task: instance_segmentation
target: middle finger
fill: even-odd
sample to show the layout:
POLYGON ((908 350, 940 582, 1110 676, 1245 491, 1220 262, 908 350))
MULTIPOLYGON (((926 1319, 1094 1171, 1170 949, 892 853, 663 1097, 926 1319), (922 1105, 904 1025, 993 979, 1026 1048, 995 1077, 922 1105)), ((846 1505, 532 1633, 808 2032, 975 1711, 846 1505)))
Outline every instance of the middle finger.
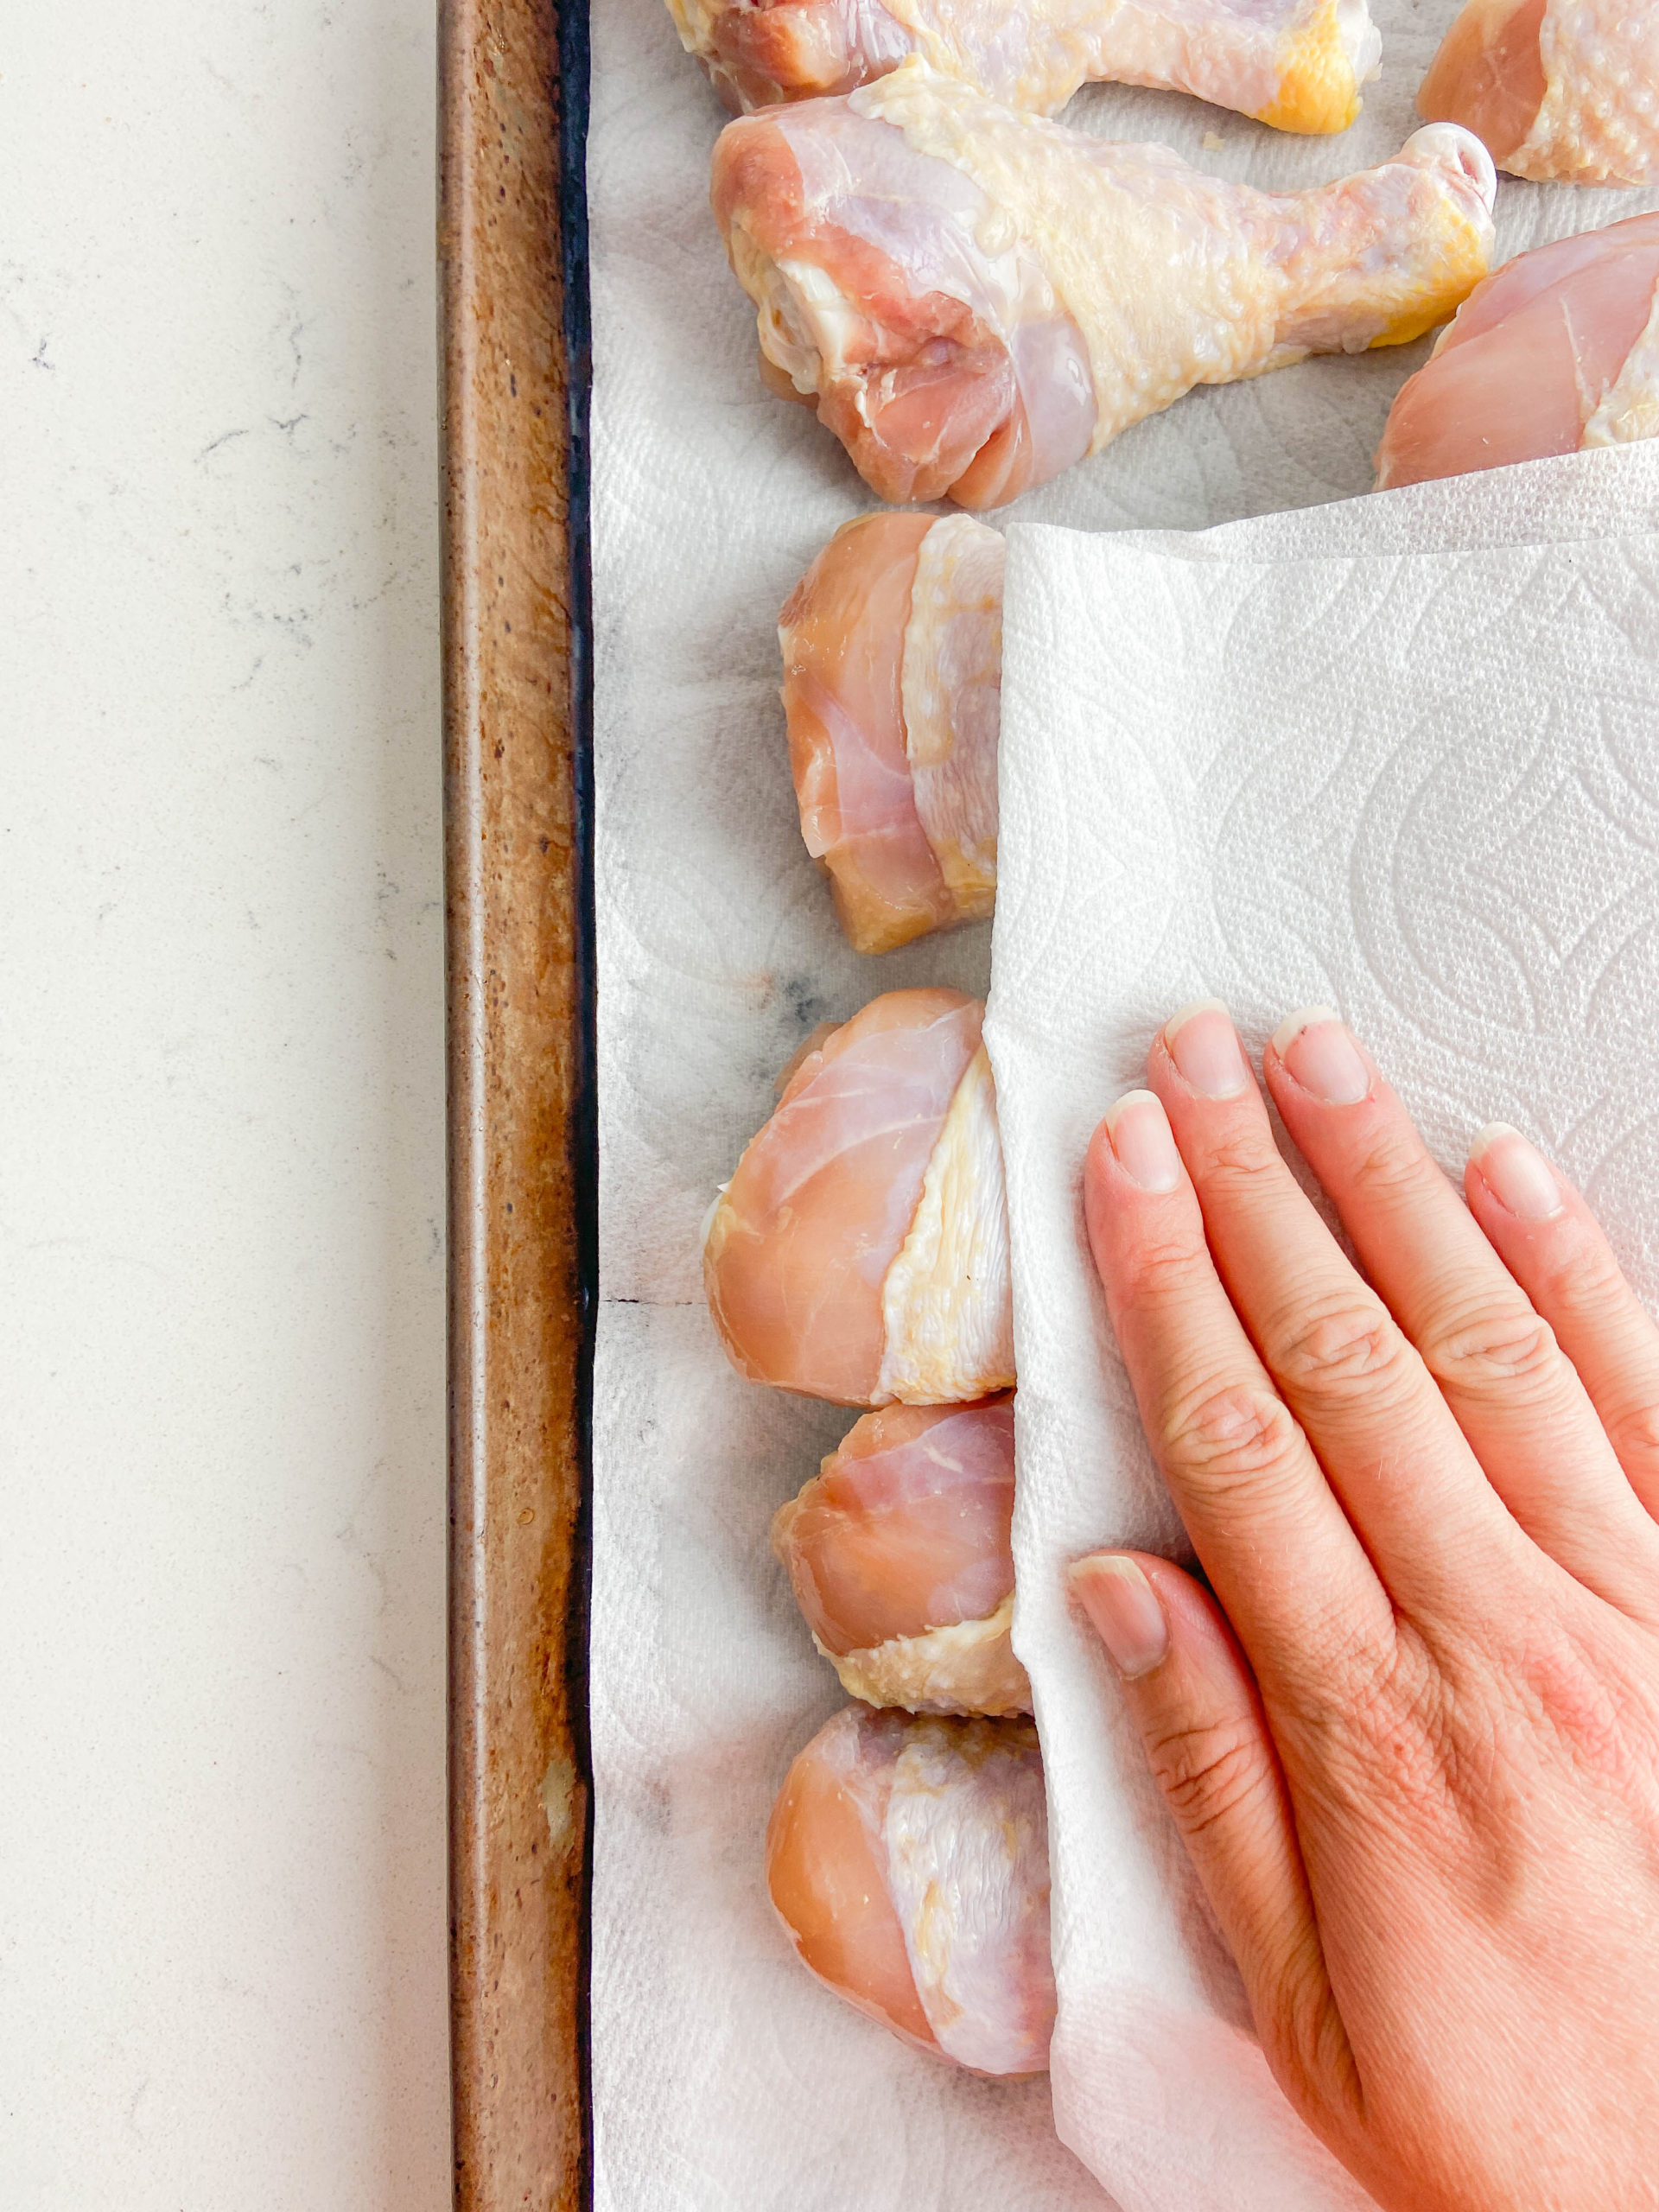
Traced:
POLYGON ((1200 1203, 1218 1274, 1264 1363, 1306 1433, 1339 1500, 1395 1599, 1412 1614, 1465 1613, 1471 1588, 1506 1586, 1489 1571, 1514 1557, 1521 1540, 1418 1354, 1339 1249, 1280 1154, 1259 1090, 1226 1008, 1206 1001, 1172 1016, 1148 1053, 1148 1084, 1163 1103, 1200 1203))
POLYGON ((1289 1133, 1332 1203, 1369 1277, 1419 1351, 1494 1488, 1527 1534, 1580 1581, 1624 1609, 1652 1617, 1659 1561, 1659 1529, 1637 1497, 1574 1368, 1423 1142, 1403 1105, 1338 1015, 1312 1008, 1282 1024, 1263 1054, 1263 1077, 1289 1133))

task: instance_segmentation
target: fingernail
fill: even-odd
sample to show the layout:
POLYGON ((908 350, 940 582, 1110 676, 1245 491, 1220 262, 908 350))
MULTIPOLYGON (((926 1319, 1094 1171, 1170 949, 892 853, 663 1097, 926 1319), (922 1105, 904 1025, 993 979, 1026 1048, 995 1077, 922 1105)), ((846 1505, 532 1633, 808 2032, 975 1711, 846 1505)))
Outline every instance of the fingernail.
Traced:
POLYGON ((1332 1105, 1354 1103, 1366 1097, 1370 1089, 1371 1075, 1348 1029, 1333 1009, 1315 1006, 1292 1014, 1274 1031, 1271 1045, 1292 1077, 1313 1098, 1332 1105))
POLYGON ((1124 1094, 1110 1107, 1105 1118, 1115 1156, 1121 1169, 1138 1186, 1149 1192, 1167 1192, 1179 1187, 1182 1173, 1180 1159, 1162 1103, 1149 1091, 1137 1090, 1124 1094))
POLYGON ((1252 1080, 1230 1016, 1223 1001, 1209 998, 1183 1007, 1165 1023, 1163 1033, 1165 1044, 1179 1072, 1191 1088, 1203 1096, 1218 1100, 1239 1096, 1252 1080))
POLYGON ((1135 1560, 1117 1554, 1102 1552, 1073 1563, 1070 1570, 1070 1583, 1119 1673, 1128 1681, 1141 1677, 1160 1664, 1168 1650, 1168 1621, 1148 1579, 1135 1560))
POLYGON ((1545 1220, 1562 1211, 1564 1202, 1560 1185, 1546 1159, 1519 1131, 1505 1122, 1492 1122, 1479 1131, 1471 1144, 1469 1157, 1506 1211, 1523 1220, 1545 1220))

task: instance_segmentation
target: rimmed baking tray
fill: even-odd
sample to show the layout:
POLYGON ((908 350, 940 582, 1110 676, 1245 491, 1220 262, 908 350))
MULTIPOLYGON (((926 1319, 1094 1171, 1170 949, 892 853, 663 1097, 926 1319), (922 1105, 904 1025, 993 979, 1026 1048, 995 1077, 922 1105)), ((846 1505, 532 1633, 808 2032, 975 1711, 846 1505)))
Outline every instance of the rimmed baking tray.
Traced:
POLYGON ((596 1271, 587 491, 587 298, 582 176, 588 74, 585 0, 441 0, 441 288, 443 441, 444 718, 448 1031, 450 1471, 449 1665, 451 1999, 455 2196, 457 2212, 576 2212, 592 2196, 586 2050, 588 1876, 592 1815, 586 1724, 588 1414, 596 1271))

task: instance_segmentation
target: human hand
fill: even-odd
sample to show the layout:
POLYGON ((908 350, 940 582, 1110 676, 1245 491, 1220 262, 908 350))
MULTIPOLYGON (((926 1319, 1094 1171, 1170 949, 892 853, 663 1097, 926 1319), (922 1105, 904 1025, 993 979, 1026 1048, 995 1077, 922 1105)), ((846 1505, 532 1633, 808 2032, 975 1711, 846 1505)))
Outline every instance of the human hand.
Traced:
POLYGON ((1465 1173, 1466 1208, 1426 1150, 1399 1101, 1336 1016, 1315 1009, 1284 1023, 1262 1057, 1267 1090, 1351 1237, 1369 1282, 1349 1263, 1283 1161, 1231 1020, 1213 1001, 1173 1017, 1148 1054, 1150 1090, 1119 1100, 1090 1144, 1084 1193, 1090 1241, 1144 1426, 1214 1593, 1162 1559, 1103 1552, 1073 1568, 1075 1589, 1116 1664, 1153 1766, 1240 1968, 1274 2075, 1308 2125, 1389 2212, 1651 2212, 1659 2194, 1659 1338, 1580 1198, 1513 1131, 1483 1131, 1465 1173))

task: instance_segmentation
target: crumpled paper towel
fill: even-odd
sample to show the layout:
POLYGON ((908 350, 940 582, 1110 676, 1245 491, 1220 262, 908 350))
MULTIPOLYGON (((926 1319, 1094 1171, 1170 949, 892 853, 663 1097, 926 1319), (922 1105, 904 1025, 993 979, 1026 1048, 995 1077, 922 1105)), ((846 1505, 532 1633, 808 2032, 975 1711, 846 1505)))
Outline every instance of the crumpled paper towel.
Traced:
MULTIPOLYGON (((725 117, 658 0, 594 0, 589 179, 594 375, 593 427, 602 1292, 595 1393, 592 1738, 596 1782, 593 2013, 597 2202, 602 2212, 1082 2212, 1105 2199, 1052 2133, 1047 2087, 973 2081, 898 2044, 814 1986, 791 1956, 763 1893, 760 1838, 788 1759, 842 1699, 808 1639, 766 1541, 770 1516, 850 1424, 851 1415, 744 1384, 726 1364, 702 1306, 696 1240, 707 1202, 771 1107, 772 1078, 806 1032, 886 989, 933 981, 985 990, 991 938, 983 926, 868 960, 849 951, 800 842, 778 696, 777 609, 837 524, 874 504, 829 434, 759 384, 753 310, 730 275, 707 204, 709 154, 725 117)), ((1011 512, 1096 530, 1203 526, 1363 492, 1391 395, 1427 349, 1421 344, 1194 393, 1011 512)), ((1290 139, 1184 98, 1112 87, 1085 90, 1066 118, 1109 135, 1161 140, 1215 172, 1287 188, 1328 180, 1395 151, 1413 126, 1411 97, 1455 0, 1381 0, 1385 74, 1353 130, 1332 140, 1290 139)), ((1655 196, 1504 184, 1497 217, 1503 251, 1659 203, 1655 196)))
POLYGON ((1543 1145, 1586 1191, 1642 1295, 1659 1299, 1659 448, 1545 462, 1185 537, 1012 530, 1006 603, 998 899, 988 1028, 1008 1181, 1018 1368, 1015 1644, 1033 1681, 1050 1796, 1060 2023, 1052 2069, 1058 2125, 1127 2212, 1335 2212, 1370 2202, 1291 2113, 1249 2033, 1243 1998, 1093 1636, 1065 1600, 1065 1562, 1105 1541, 1191 1556, 1143 1438, 1086 1248, 1080 1176, 1087 1141, 1110 1099, 1143 1081, 1146 1050, 1166 1014, 1198 995, 1226 999, 1254 1054, 1287 1012, 1313 1002, 1337 1006, 1376 1054, 1446 1168, 1460 1181, 1468 1139, 1490 1119, 1510 1121, 1543 1145))

